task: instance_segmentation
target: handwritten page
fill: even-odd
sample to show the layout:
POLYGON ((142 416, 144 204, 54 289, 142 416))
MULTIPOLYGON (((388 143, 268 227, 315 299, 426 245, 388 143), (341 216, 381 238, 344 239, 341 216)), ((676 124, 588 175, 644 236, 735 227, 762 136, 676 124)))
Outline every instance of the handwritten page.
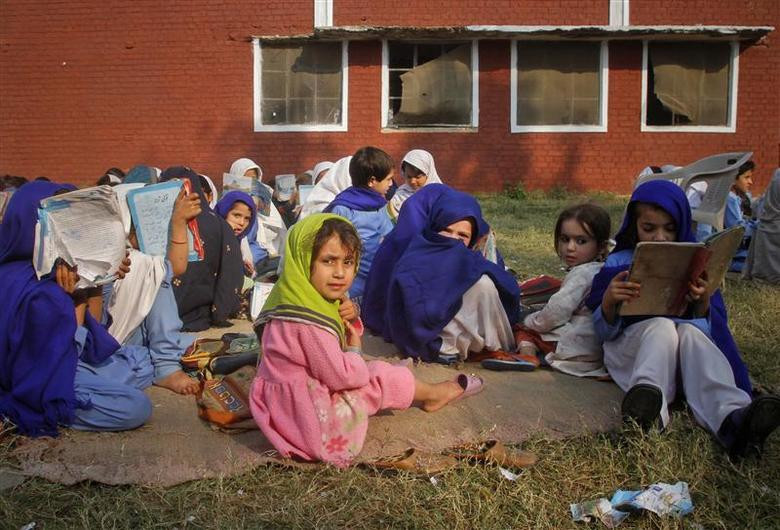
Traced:
POLYGON ((223 195, 230 191, 235 190, 242 191, 251 194, 253 187, 253 182, 258 180, 250 177, 235 175, 228 173, 223 173, 223 195))
POLYGON ((314 185, 302 185, 304 184, 298 186, 299 195, 298 204, 304 204, 314 187, 314 185))
POLYGON ((127 201, 138 241, 140 251, 146 254, 154 256, 165 256, 167 252, 169 227, 174 205, 181 188, 183 182, 176 180, 152 185, 129 191, 127 195, 127 201))
POLYGON ((116 195, 110 186, 97 186, 67 193, 42 200, 39 212, 39 226, 36 230, 36 248, 38 258, 35 263, 38 277, 50 273, 58 257, 70 265, 77 267, 80 280, 76 287, 81 288, 99 285, 112 281, 126 253, 126 239, 116 195))
POLYGON ((295 174, 284 174, 275 176, 275 191, 279 201, 288 201, 293 195, 295 191, 296 179, 295 174))

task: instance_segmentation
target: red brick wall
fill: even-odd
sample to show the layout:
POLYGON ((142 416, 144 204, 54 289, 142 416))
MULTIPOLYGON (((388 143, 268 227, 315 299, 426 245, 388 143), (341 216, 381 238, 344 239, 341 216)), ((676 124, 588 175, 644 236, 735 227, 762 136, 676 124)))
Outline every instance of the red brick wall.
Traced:
POLYGON ((775 0, 633 0, 630 3, 630 11, 629 22, 633 25, 692 25, 696 24, 709 25, 753 25, 757 26, 772 25, 777 26, 777 22, 780 15, 780 1, 775 0))
POLYGON ((448 0, 444 2, 428 1, 415 2, 419 5, 413 8, 408 6, 416 4, 407 0, 334 0, 334 25, 415 26, 486 25, 603 25, 609 22, 608 0, 448 0))
MULTIPOLYGON (((684 164, 706 155, 729 150, 753 150, 758 167, 756 188, 762 188, 780 157, 780 56, 775 35, 741 53, 737 133, 640 133, 641 43, 611 42, 610 61, 608 132, 580 134, 509 134, 509 41, 480 41, 480 119, 478 133, 384 133, 380 131, 381 43, 356 41, 349 45, 349 132, 337 133, 253 133, 253 60, 249 35, 298 34, 312 31, 312 0, 277 2, 231 2, 229 7, 204 0, 184 2, 107 2, 103 8, 92 2, 44 3, 5 0, 0 23, 0 174, 45 175, 82 184, 92 183, 109 166, 128 168, 140 162, 162 167, 184 163, 218 179, 236 157, 248 156, 260 162, 270 175, 306 169, 321 159, 334 160, 368 143, 383 147, 399 160, 409 148, 426 148, 433 153, 443 180, 467 190, 499 190, 506 184, 521 181, 529 188, 560 186, 628 192, 632 178, 644 165, 666 163, 684 164)), ((598 23, 604 23, 607 2, 538 2, 516 2, 518 14, 503 23, 544 23, 542 6, 555 6, 550 23, 564 22, 556 16, 574 16, 574 5, 600 12, 598 23)), ((462 0, 465 23, 494 23, 491 11, 510 2, 467 8, 462 0)), ((369 4, 385 24, 397 9, 387 0, 369 4)), ((640 18, 645 2, 632 2, 632 23, 646 23, 640 18)), ((776 11, 770 19, 742 20, 738 23, 780 25, 776 11)), ((337 24, 347 23, 338 12, 351 4, 346 0, 335 0, 337 24)), ((700 1, 698 8, 706 17, 718 12, 700 1)), ((352 2, 358 12, 366 12, 368 3, 352 2)), ((754 2, 757 8, 777 5, 777 1, 754 2)), ((454 6, 444 14, 457 18, 454 6)))

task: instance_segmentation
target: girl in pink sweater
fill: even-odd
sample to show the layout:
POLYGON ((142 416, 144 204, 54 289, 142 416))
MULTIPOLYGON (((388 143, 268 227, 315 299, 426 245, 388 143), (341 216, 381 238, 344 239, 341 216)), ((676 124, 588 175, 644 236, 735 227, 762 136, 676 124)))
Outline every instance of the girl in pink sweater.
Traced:
POLYGON ((262 431, 282 456, 329 463, 341 467, 348 466, 359 453, 365 440, 369 417, 382 409, 406 409, 416 401, 422 409, 432 413, 455 399, 477 393, 482 387, 482 379, 460 373, 454 381, 431 384, 416 380, 408 367, 379 361, 365 362, 360 354, 362 325, 358 318, 350 321, 350 305, 340 306, 356 274, 360 248, 360 238, 350 223, 341 217, 329 214, 314 214, 297 223, 288 235, 283 271, 255 324, 255 329, 261 340, 263 355, 251 390, 250 403, 253 416, 262 431))

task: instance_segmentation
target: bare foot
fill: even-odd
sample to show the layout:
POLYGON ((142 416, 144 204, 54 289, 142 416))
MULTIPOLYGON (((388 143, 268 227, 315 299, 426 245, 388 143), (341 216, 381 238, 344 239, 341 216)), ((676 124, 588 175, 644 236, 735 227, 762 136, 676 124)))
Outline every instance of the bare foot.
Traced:
POLYGON ((448 381, 430 385, 430 394, 424 399, 422 399, 421 408, 427 412, 433 412, 440 409, 446 405, 451 401, 463 393, 464 389, 461 385, 454 381, 448 381))
POLYGON ((156 385, 170 390, 178 394, 189 395, 197 393, 200 387, 199 382, 191 378, 182 371, 179 370, 160 380, 154 383, 156 385))

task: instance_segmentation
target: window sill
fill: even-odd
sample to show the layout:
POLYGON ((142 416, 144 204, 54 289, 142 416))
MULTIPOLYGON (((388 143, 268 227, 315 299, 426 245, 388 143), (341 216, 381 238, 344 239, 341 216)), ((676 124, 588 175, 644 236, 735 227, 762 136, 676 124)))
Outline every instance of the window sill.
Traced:
POLYGON ((345 132, 348 130, 346 125, 315 125, 317 124, 307 125, 302 124, 300 125, 262 125, 254 127, 254 132, 345 132))
POLYGON ((511 133, 607 133, 607 125, 569 125, 523 126, 511 125, 511 133))
POLYGON ((736 127, 730 126, 651 126, 642 124, 640 130, 642 132, 683 133, 736 133, 736 127))
POLYGON ((478 133, 478 127, 468 126, 462 126, 460 127, 383 127, 381 130, 382 133, 419 133, 478 133))

